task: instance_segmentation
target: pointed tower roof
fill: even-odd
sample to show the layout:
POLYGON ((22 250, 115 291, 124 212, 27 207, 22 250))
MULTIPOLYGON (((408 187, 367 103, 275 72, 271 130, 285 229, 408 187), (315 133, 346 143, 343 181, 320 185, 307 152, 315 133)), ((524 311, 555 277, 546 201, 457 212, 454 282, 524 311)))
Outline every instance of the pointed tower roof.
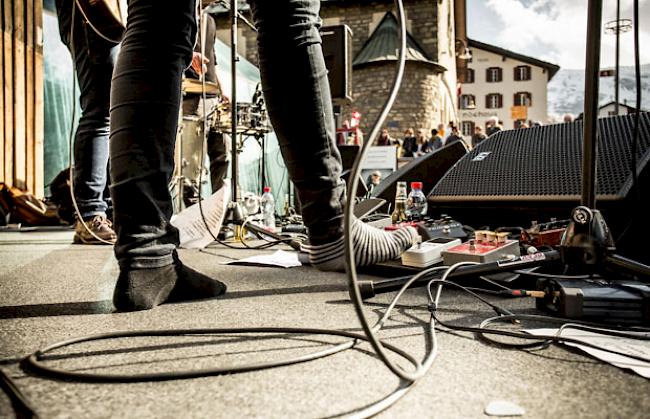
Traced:
MULTIPOLYGON (((353 66, 359 66, 367 64, 389 61, 396 61, 398 58, 399 36, 399 24, 396 17, 391 12, 387 12, 381 21, 353 60, 353 66)), ((431 64, 439 67, 440 71, 447 70, 431 59, 421 46, 417 42, 413 36, 407 31, 406 50, 406 60, 411 61, 416 61, 431 64)))

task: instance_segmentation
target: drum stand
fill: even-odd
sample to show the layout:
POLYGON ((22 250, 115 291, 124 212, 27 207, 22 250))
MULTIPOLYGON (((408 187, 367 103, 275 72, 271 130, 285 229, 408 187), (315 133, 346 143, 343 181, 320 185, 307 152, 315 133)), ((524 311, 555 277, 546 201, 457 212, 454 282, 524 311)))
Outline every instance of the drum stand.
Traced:
MULTIPOLYGON (((238 180, 238 146, 237 142, 238 124, 237 87, 236 88, 238 54, 237 41, 237 27, 239 15, 237 0, 230 0, 230 7, 231 35, 231 96, 230 100, 231 104, 231 166, 232 170, 231 179, 231 199, 227 207, 224 223, 230 223, 236 225, 235 237, 243 240, 241 226, 245 222, 247 214, 245 210, 239 193, 238 180)), ((247 223, 245 228, 258 234, 267 236, 277 240, 283 240, 284 238, 278 235, 252 223, 247 223)), ((300 243, 296 241, 290 241, 288 244, 296 250, 300 250, 300 243)))

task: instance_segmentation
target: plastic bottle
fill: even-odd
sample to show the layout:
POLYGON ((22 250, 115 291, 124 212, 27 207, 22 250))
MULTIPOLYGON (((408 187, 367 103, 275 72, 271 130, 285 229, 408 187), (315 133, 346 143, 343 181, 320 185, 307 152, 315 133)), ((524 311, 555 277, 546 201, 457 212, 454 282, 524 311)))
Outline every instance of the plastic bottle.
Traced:
POLYGON ((397 181, 396 191, 395 204, 393 213, 391 215, 391 220, 393 224, 397 224, 403 222, 407 220, 406 212, 407 190, 406 186, 406 182, 402 181, 397 181))
POLYGON ((411 182, 411 190, 408 196, 406 204, 406 215, 409 220, 419 220, 425 217, 428 209, 428 205, 426 197, 422 191, 423 186, 422 182, 411 182))
POLYGON ((273 195, 271 193, 271 188, 267 186, 263 188, 263 194, 261 198, 262 224, 265 228, 272 231, 275 231, 275 203, 273 195))

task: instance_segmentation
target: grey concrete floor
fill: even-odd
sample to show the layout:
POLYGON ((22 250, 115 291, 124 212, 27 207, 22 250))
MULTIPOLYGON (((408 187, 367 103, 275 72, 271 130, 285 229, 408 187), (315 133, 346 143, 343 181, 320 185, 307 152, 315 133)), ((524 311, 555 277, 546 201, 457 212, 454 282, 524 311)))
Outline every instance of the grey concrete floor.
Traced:
MULTIPOLYGON (((71 245, 72 232, 0 232, 0 368, 10 376, 43 418, 107 418, 128 417, 151 418, 282 418, 289 417, 314 418, 346 415, 387 396, 400 382, 378 359, 368 345, 310 362, 268 370, 182 380, 128 384, 99 384, 50 379, 21 369, 18 362, 30 353, 58 341, 96 333, 150 329, 266 327, 306 327, 360 331, 359 323, 349 300, 345 274, 322 273, 308 267, 286 269, 221 265, 228 259, 249 256, 253 251, 214 247, 205 252, 180 250, 181 259, 188 265, 228 284, 228 294, 218 299, 162 305, 150 311, 114 314, 110 298, 118 270, 110 247, 71 245)), ((379 416, 389 418, 484 418, 484 407, 493 400, 508 400, 523 407, 528 418, 617 418, 650 417, 650 381, 562 346, 534 352, 503 349, 480 342, 471 334, 445 331, 437 333, 439 354, 432 368, 407 395, 379 416)), ((134 373, 205 368, 281 359, 318 351, 344 338, 317 335, 215 335, 119 339, 81 344, 53 352, 47 365, 83 372, 134 373)), ((394 344, 419 358, 425 353, 426 301, 423 289, 408 291, 382 335, 394 344)), ((464 324, 474 324, 493 313, 466 296, 452 290, 443 294, 441 316, 464 324)), ((379 319, 393 294, 382 294, 369 301, 364 310, 371 320, 379 319)), ((532 300, 500 300, 503 305, 518 312, 534 312, 532 300)), ((16 417, 9 399, 0 391, 0 418, 16 417)))

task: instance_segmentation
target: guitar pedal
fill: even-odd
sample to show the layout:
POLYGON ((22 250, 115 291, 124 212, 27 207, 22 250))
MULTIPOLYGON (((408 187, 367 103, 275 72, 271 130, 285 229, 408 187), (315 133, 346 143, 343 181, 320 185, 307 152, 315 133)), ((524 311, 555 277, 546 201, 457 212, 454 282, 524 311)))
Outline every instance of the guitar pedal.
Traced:
POLYGON ((456 238, 464 240, 468 237, 467 233, 464 231, 463 226, 460 222, 456 221, 451 217, 443 214, 440 219, 433 220, 431 219, 425 219, 424 221, 417 223, 417 228, 424 241, 441 238, 456 238))

